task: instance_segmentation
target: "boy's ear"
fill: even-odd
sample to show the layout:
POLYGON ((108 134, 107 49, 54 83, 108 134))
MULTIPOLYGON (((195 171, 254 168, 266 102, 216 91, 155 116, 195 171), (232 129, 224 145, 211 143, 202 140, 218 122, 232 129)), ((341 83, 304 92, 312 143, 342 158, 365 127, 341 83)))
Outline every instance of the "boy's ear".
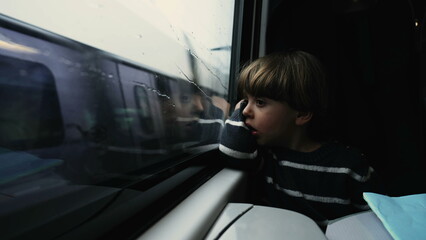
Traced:
POLYGON ((312 119, 313 115, 313 113, 311 112, 298 112, 296 118, 296 125, 298 126, 302 126, 306 124, 312 119))

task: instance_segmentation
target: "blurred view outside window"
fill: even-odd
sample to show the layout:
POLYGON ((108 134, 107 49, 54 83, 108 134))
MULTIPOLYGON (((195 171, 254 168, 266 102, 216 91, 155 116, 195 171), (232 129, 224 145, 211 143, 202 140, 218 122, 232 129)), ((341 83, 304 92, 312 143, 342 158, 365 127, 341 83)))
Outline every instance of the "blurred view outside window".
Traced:
POLYGON ((73 1, 53 0, 34 1, 20 0, 1 0, 0 48, 0 193, 12 198, 63 185, 114 183, 119 187, 150 175, 156 166, 167 166, 184 154, 192 154, 205 146, 216 146, 228 109, 227 96, 229 83, 232 41, 234 5, 233 1, 221 0, 154 0, 150 1, 128 0, 105 1, 101 0, 77 0, 73 1), (24 27, 16 29, 16 23, 24 27))

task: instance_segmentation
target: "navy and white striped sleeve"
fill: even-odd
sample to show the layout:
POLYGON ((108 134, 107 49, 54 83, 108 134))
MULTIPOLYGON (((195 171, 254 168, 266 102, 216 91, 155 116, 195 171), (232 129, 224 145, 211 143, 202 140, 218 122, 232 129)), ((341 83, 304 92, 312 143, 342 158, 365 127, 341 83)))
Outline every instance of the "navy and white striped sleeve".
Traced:
POLYGON ((251 132, 244 123, 244 117, 242 113, 243 104, 240 109, 235 110, 229 119, 225 121, 225 125, 223 129, 221 137, 219 146, 219 150, 226 159, 229 165, 233 167, 244 169, 252 169, 256 168, 257 164, 257 157, 258 153, 256 139, 251 133, 251 132))

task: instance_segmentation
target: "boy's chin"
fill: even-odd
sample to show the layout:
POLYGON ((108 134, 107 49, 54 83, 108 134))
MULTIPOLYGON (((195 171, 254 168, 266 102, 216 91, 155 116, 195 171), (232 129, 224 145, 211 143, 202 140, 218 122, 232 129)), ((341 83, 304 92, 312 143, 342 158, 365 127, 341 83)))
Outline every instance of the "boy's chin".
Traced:
POLYGON ((256 141, 259 146, 266 146, 269 144, 266 142, 264 142, 266 141, 260 138, 257 138, 256 141))
POLYGON ((258 138, 256 139, 257 145, 264 147, 270 147, 279 146, 282 145, 276 142, 278 141, 270 141, 269 139, 269 141, 266 139, 258 138))

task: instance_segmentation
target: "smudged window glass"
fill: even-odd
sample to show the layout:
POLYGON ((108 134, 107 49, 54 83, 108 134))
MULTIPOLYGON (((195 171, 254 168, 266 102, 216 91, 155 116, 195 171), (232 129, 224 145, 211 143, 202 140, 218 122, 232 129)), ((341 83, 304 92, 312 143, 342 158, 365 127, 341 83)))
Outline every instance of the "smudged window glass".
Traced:
POLYGON ((159 169, 172 165, 205 147, 215 147, 228 110, 227 96, 230 72, 234 5, 233 1, 219 0, 202 1, 194 0, 160 0, 146 1, 128 0, 104 1, 100 0, 88 1, 81 0, 69 1, 46 0, 41 4, 35 1, 17 0, 0 0, 0 99, 0 174, 0 193, 13 198, 60 186, 80 184, 87 185, 94 184, 121 187, 150 176, 159 169))

